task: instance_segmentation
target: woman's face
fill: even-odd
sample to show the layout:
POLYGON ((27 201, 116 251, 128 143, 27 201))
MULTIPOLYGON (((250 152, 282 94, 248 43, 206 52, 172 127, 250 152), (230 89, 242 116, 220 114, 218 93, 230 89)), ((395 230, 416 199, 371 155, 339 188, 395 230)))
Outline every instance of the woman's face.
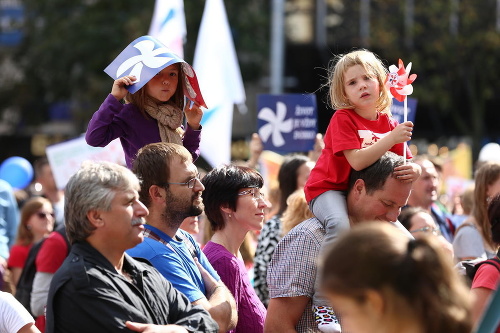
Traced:
POLYGON ((50 203, 45 203, 41 208, 31 215, 27 223, 28 227, 33 234, 35 239, 40 238, 48 234, 53 230, 55 218, 54 220, 54 214, 52 206, 50 203))
POLYGON ((500 176, 496 181, 489 185, 488 184, 487 193, 487 197, 493 198, 496 194, 500 193, 500 176))
POLYGON ((439 230, 436 225, 431 215, 425 212, 419 212, 414 215, 411 219, 411 226, 410 231, 416 239, 421 238, 425 236, 433 234, 435 235, 439 235, 439 230))
POLYGON ((199 217, 197 216, 190 216, 185 218, 180 226, 180 228, 186 231, 192 235, 197 235, 199 232, 199 217))
POLYGON ((315 164, 314 162, 310 161, 305 163, 297 169, 297 189, 299 189, 304 188, 304 187, 309 176, 315 164))
POLYGON ((261 193, 259 188, 244 188, 239 191, 236 206, 236 211, 233 212, 231 220, 235 221, 240 224, 243 229, 248 231, 257 230, 261 230, 265 219, 265 210, 268 206, 266 201, 261 193))

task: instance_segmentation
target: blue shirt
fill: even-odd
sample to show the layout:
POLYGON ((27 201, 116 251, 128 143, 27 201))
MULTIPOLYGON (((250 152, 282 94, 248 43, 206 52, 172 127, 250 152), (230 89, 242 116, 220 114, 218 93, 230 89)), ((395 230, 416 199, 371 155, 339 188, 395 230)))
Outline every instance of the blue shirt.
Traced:
MULTIPOLYGON (((151 238, 145 237, 143 242, 139 244, 135 247, 126 251, 130 256, 144 258, 148 260, 166 279, 172 283, 174 287, 187 296, 191 303, 205 297, 206 291, 202 276, 194 261, 192 256, 185 242, 177 239, 173 239, 158 229, 149 225, 145 225, 145 228, 152 231, 163 240, 167 244, 164 244, 151 238)), ((210 263, 207 258, 191 235, 179 228, 177 235, 181 234, 186 240, 192 244, 195 250, 197 259, 205 269, 218 281, 221 279, 210 263)))
POLYGON ((17 202, 14 196, 12 187, 5 181, 0 179, 0 256, 6 259, 9 257, 9 249, 14 243, 16 239, 17 230, 19 222, 19 212, 17 202))

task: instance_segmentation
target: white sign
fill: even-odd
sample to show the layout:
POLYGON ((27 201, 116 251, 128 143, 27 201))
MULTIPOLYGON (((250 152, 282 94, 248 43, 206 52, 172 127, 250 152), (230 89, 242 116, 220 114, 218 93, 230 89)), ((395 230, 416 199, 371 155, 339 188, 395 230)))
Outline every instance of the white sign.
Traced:
POLYGON ((56 184, 59 189, 64 189, 69 179, 80 167, 83 161, 89 160, 96 161, 107 161, 126 166, 124 153, 119 139, 115 139, 105 147, 93 147, 88 145, 85 140, 84 136, 81 137, 47 147, 46 152, 54 177, 56 184))

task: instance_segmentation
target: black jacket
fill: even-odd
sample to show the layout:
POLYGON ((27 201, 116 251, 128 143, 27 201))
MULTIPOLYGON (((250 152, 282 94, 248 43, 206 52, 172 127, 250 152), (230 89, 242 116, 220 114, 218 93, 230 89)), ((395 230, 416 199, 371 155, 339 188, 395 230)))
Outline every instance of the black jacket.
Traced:
POLYGON ((173 287, 160 273, 147 262, 141 262, 125 254, 123 269, 130 275, 135 283, 130 283, 127 279, 120 275, 105 257, 88 243, 84 242, 74 244, 69 255, 54 276, 50 287, 46 311, 46 333, 60 332, 85 333, 110 332, 132 332, 125 327, 125 320, 160 325, 173 324, 184 326, 189 332, 218 332, 218 325, 201 306, 192 306, 187 298, 173 287))

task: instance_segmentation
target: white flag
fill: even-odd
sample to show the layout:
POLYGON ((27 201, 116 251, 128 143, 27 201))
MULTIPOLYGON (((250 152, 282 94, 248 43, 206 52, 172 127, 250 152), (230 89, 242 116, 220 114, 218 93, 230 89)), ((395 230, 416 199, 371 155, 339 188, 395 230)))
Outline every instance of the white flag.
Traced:
POLYGON ((244 88, 224 5, 223 0, 206 0, 195 52, 193 66, 197 74, 199 85, 209 109, 205 110, 202 121, 203 130, 200 146, 201 154, 208 163, 214 166, 230 162, 230 156, 233 112, 234 104, 243 104, 246 98, 244 88))
POLYGON ((184 59, 183 50, 183 44, 186 38, 186 26, 183 2, 183 0, 156 0, 154 13, 148 34, 156 38, 172 50, 175 54, 184 59))

